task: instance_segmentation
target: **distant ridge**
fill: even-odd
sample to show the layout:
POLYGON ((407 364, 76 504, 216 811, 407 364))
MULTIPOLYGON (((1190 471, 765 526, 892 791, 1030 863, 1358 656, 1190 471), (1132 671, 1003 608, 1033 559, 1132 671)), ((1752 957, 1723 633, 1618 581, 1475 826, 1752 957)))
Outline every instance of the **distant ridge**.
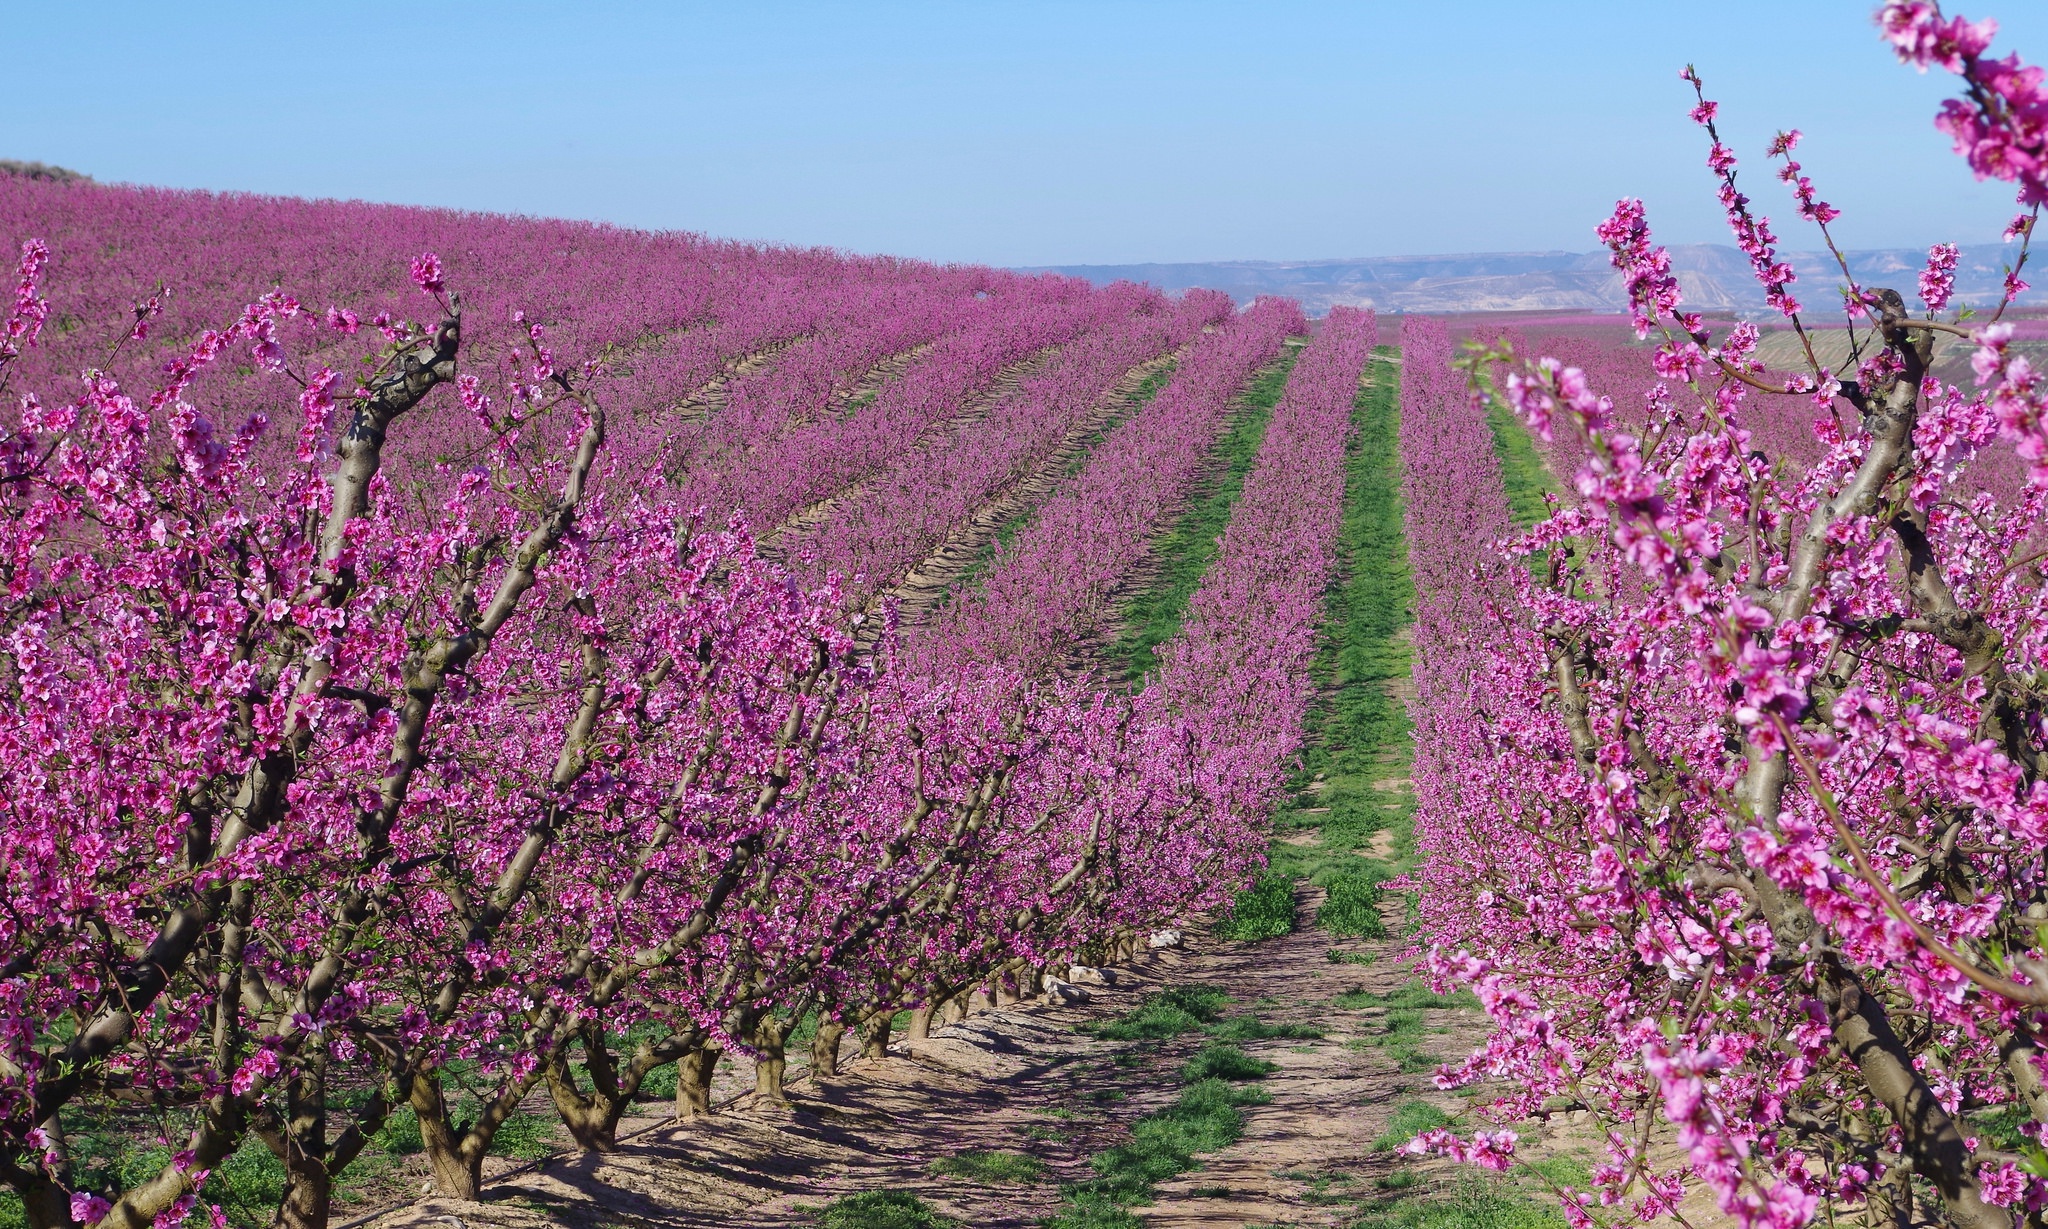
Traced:
POLYGON ((82 173, 62 167, 35 161, 26 161, 11 159, 0 159, 0 175, 18 176, 40 181, 61 182, 90 181, 91 177, 82 173))
MULTIPOLYGON (((1619 311, 1625 307, 1622 282, 1604 253, 1537 252, 1412 256, 1282 262, 1257 261, 1046 266, 1024 269, 1078 276, 1099 284, 1124 279, 1176 291, 1198 286, 1222 290, 1244 303, 1263 293, 1297 298, 1312 315, 1343 305, 1407 312, 1529 311, 1548 310, 1619 311)), ((1762 289, 1751 276, 1745 256, 1726 245, 1682 245, 1670 250, 1689 307, 1746 313, 1767 311, 1762 289)), ((2005 265, 2018 251, 2014 244, 1963 245, 1956 277, 1958 296, 1965 303, 1994 304, 2000 296, 2005 265)), ((1849 253, 1850 268, 1863 286, 1891 286, 1911 300, 1926 253, 1911 249, 1882 249, 1849 253)), ((1784 253, 1800 274, 1793 293, 1810 309, 1832 309, 1842 276, 1832 257, 1824 252, 1784 253)), ((2022 303, 2048 302, 2048 289, 2022 295, 2022 303)))

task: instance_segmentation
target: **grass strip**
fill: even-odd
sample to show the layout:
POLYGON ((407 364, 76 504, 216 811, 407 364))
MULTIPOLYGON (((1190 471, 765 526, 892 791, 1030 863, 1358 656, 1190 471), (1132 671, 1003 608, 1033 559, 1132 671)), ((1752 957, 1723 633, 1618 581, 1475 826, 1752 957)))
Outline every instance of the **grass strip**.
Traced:
POLYGON ((1404 638, 1413 592, 1407 565, 1399 451, 1399 370, 1394 347, 1379 347, 1354 403, 1336 573, 1327 597, 1325 630, 1314 668, 1322 696, 1309 715, 1302 765, 1290 783, 1295 795, 1277 816, 1268 872, 1233 904, 1219 933, 1232 938, 1276 937, 1294 930, 1291 883, 1304 879, 1325 888, 1326 900, 1315 920, 1333 934, 1375 938, 1385 934, 1379 908, 1380 883, 1399 873, 1412 855, 1411 802, 1405 786, 1410 764, 1409 719, 1392 685, 1409 674, 1409 650, 1404 638), (1277 882, 1287 887, 1284 912, 1277 882), (1314 838, 1298 844, 1305 829, 1314 838))
POLYGON ((1126 601, 1120 618, 1124 633, 1108 655, 1110 662, 1122 664, 1134 685, 1142 687, 1148 675, 1158 667, 1157 649, 1180 632, 1188 603, 1218 551, 1220 540, 1262 443, 1273 412, 1302 350, 1290 345, 1279 359, 1259 372, 1241 394, 1240 407, 1213 448, 1204 479, 1195 487, 1180 518, 1153 541, 1153 556, 1161 563, 1157 581, 1126 601))
POLYGON ((1037 1182, 1044 1174, 1045 1164, 1036 1158, 1019 1152, 972 1150, 935 1161, 928 1167, 936 1174, 963 1178, 987 1184, 1028 1184, 1037 1182))
POLYGON ((1487 421, 1492 434, 1512 519, 1519 528, 1527 528, 1549 517, 1545 496, 1559 492, 1558 484, 1537 449, 1534 439, 1525 426, 1495 400, 1488 403, 1487 421))
POLYGON ((943 1216, 915 1195, 901 1191, 865 1191, 838 1198, 819 1210, 819 1223, 826 1229, 947 1229, 958 1222, 943 1216))
POLYGON ((1122 1018, 1094 1029, 1097 1037, 1150 1042, 1201 1031, 1211 1039, 1181 1067, 1182 1094, 1172 1105, 1133 1124, 1131 1141, 1090 1158, 1095 1177, 1063 1186, 1061 1211, 1041 1222, 1042 1229, 1132 1229, 1143 1224, 1128 1208, 1153 1202, 1156 1183, 1199 1167, 1196 1156, 1228 1146, 1243 1135, 1243 1107, 1268 1103, 1271 1096, 1254 1083, 1279 1069, 1276 1064, 1253 1056, 1232 1042, 1239 1040, 1320 1037, 1316 1029, 1265 1025, 1253 1015, 1219 1018, 1230 996, 1208 987, 1175 987, 1149 997, 1122 1018))

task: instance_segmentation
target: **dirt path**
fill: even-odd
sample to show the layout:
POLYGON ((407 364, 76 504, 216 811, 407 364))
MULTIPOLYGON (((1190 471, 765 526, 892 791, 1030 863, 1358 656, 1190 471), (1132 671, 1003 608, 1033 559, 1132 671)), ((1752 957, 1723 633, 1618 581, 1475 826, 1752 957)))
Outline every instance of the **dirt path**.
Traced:
MULTIPOLYGON (((1059 352, 1060 346, 1051 346, 1001 368, 992 381, 972 396, 959 412, 926 428, 912 444, 913 451, 926 449, 986 417, 993 407, 1015 392, 1022 380, 1044 368, 1059 352)), ((849 500, 857 499, 879 468, 829 496, 794 513, 760 540, 756 547, 764 557, 780 560, 784 537, 822 523, 849 500)), ((839 402, 842 413, 852 407, 854 399, 869 388, 877 392, 885 380, 901 374, 913 355, 907 353, 899 366, 893 358, 871 373, 872 385, 865 381, 839 402)))
POLYGON ((727 362, 722 373, 698 387, 672 405, 673 422, 686 423, 711 417, 725 406, 730 398, 730 386, 735 381, 770 366, 787 350, 808 338, 808 334, 801 334, 759 348, 727 362))
MULTIPOLYGON (((1185 348, 1132 367, 1111 391, 1063 436, 1059 444, 1033 472, 990 499, 898 583, 869 603, 872 611, 888 597, 897 600, 902 626, 909 627, 926 621, 941 606, 954 586, 978 567, 982 553, 1003 526, 1044 500, 1064 479, 1083 454, 1090 439, 1129 410, 1141 387, 1154 375, 1179 361, 1185 348)), ((867 632, 865 642, 870 644, 880 628, 867 632)))
MULTIPOLYGON (((1263 1082, 1273 1101, 1247 1109, 1242 1140, 1202 1159, 1203 1168, 1159 1185, 1157 1203, 1133 1210, 1150 1225, 1219 1226, 1278 1221, 1299 1225, 1344 1225, 1379 1181, 1407 1162, 1371 1148, 1396 1104, 1413 1095, 1453 1105, 1380 1043, 1389 1009, 1353 1000, 1392 994, 1410 980, 1393 943, 1338 942, 1312 928, 1259 944, 1226 942, 1193 925, 1185 948, 1156 953, 1120 970, 1082 1006, 1015 1003, 938 1030, 928 1043, 894 1045, 889 1059, 851 1061, 840 1079, 792 1083, 793 1111, 758 1109, 749 1095, 709 1118, 677 1125, 660 1105, 625 1124, 619 1149, 611 1154, 560 1157, 489 1183, 480 1203, 429 1198, 381 1217, 378 1229, 434 1225, 460 1229, 637 1224, 719 1227, 815 1225, 815 1210, 835 1197, 863 1190, 910 1190, 964 1225, 1028 1227, 1059 1209, 1059 1184, 1091 1177, 1088 1158, 1127 1139, 1131 1122, 1168 1105, 1180 1092, 1179 1068, 1207 1039, 1198 1033, 1162 1041, 1112 1042, 1076 1030, 1121 1016, 1167 985, 1211 985, 1234 998, 1225 1016, 1255 1012, 1265 1023, 1319 1028, 1322 1039, 1242 1041, 1243 1049, 1280 1067, 1263 1082), (1005 1184, 936 1174, 932 1163, 970 1151, 1025 1152, 1046 1166, 1037 1181, 1005 1184), (1333 948, 1372 964, 1337 963, 1327 956, 1333 948)), ((1439 1059, 1461 1051, 1478 1035, 1476 1011, 1428 1009, 1426 1052, 1439 1059)), ((1317 902, 1306 888, 1299 901, 1306 921, 1317 902)))

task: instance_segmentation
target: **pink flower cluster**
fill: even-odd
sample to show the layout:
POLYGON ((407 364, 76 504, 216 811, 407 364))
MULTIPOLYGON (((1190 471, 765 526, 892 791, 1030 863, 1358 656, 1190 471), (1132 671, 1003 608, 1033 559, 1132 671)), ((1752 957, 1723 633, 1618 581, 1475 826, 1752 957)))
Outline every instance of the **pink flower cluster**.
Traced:
POLYGON ((1944 18, 1939 5, 1928 0, 1894 0, 1882 7, 1877 17, 1884 36, 1895 48, 1901 60, 1922 69, 1937 65, 1963 78, 1969 90, 1968 98, 1946 101, 1936 121, 1980 179, 1994 178, 2017 184, 2020 204, 2034 208, 2048 202, 2048 93, 2041 68, 2024 65, 2016 54, 1989 60, 1985 55, 1998 30, 1995 20, 1971 22, 1962 17, 1944 18))

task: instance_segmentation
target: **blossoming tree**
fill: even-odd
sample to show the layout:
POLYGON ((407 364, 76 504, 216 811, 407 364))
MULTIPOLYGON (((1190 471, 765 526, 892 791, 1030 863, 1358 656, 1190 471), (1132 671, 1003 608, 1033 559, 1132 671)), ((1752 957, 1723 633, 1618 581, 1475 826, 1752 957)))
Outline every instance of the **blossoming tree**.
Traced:
MULTIPOLYGON (((1457 558, 1460 482, 1496 485, 1485 456, 1420 463, 1410 516, 1419 576, 1438 591, 1419 608, 1421 906, 1438 977, 1472 984, 1496 1024, 1491 1041, 1441 1082, 1507 1077, 1516 1090, 1489 1107, 1495 1130, 1430 1133, 1415 1143, 1501 1169, 1515 1163, 1513 1120, 1563 1107, 1590 1109, 1607 1138, 1592 1190, 1561 1192, 1575 1224, 1614 1204, 1643 1217, 1673 1212, 1691 1180, 1743 1224, 1803 1225, 1827 1207, 1861 1207, 1867 1223, 1906 1225, 1928 1217, 1977 1229, 2005 1229, 2048 1208, 2048 1098, 2041 1051, 2048 999, 2048 738, 2041 686, 2048 660, 2048 522, 2048 390, 2003 323, 2048 184, 2048 94, 2039 69, 1987 54, 1995 30, 1908 0, 1880 12, 1882 33, 1909 63, 1957 72, 1965 90, 1937 119, 1978 174, 2014 183, 2023 210, 2007 234, 2020 243, 1996 312, 1967 318, 1950 303, 1956 248, 1936 244, 1916 288, 1925 312, 1841 269, 1853 360, 1784 378, 1764 371, 1753 323, 1715 335, 1683 299, 1638 201, 1623 201, 1599 231, 1625 281, 1638 337, 1660 334, 1653 387, 1594 389, 1583 371, 1550 360, 1512 365, 1496 385, 1485 354, 1470 364, 1479 398, 1498 397, 1542 437, 1575 436, 1574 494, 1478 573, 1457 558), (1821 450, 1805 465, 1762 452, 1751 424, 1804 407, 1821 450), (1932 377, 1937 343, 1975 346, 1973 391, 1932 377), (1683 1159, 1660 1167, 1650 1146, 1659 1119, 1675 1127, 1683 1159), (2002 449, 2015 449, 2025 469, 1995 465, 2002 449)), ((1773 308, 1806 339, 1795 276, 1716 129, 1717 107, 1700 92, 1692 118, 1706 129, 1721 205, 1773 308)), ((1441 384, 1412 402, 1414 443, 1444 445, 1482 411, 1441 384)), ((1834 210, 1793 160, 1797 132, 1772 143, 1797 211, 1833 245, 1834 210)), ((1493 497, 1478 523, 1506 538, 1505 505, 1493 497)))

